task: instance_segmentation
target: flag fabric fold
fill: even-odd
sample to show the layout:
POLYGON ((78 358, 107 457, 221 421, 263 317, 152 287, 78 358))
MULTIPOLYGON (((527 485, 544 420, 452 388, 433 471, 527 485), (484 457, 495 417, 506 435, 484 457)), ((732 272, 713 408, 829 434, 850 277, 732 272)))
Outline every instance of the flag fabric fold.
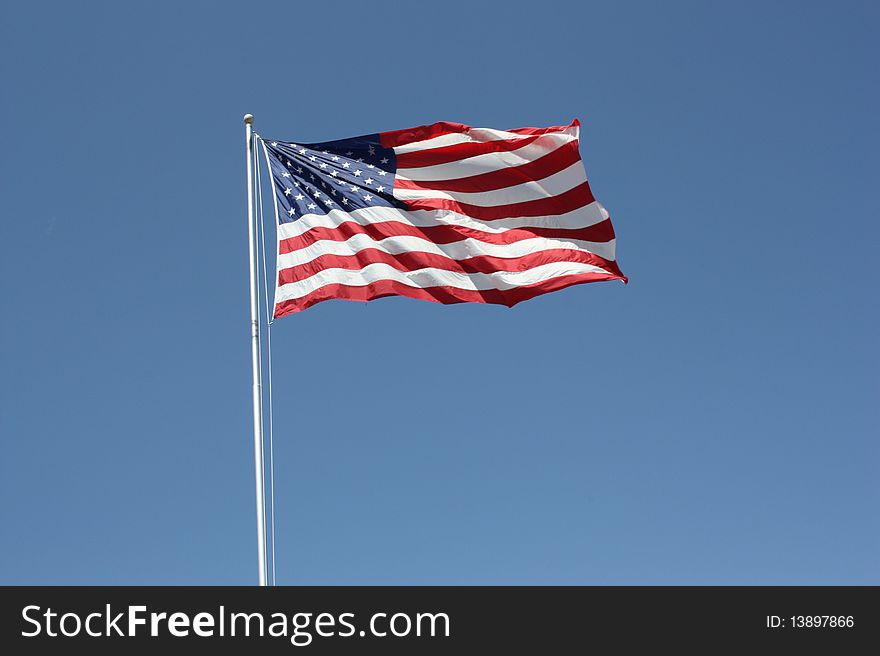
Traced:
POLYGON ((304 144, 262 140, 274 185, 279 223, 274 317, 280 317, 331 299, 366 301, 394 295, 445 303, 478 302, 508 305, 575 284, 607 280, 627 280, 616 263, 614 231, 607 210, 593 197, 578 150, 579 121, 567 126, 505 130, 478 128, 448 122, 321 143, 304 144))

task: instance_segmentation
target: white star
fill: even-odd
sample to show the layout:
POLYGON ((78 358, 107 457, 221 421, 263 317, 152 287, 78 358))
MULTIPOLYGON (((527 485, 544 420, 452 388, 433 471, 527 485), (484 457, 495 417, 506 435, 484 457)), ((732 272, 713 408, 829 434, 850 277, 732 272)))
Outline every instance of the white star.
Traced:
POLYGON ((304 148, 300 149, 299 153, 304 155, 308 151, 304 148))
POLYGON ((365 201, 370 201, 373 197, 372 195, 368 194, 363 197, 365 201))
POLYGON ((348 151, 345 155, 351 157, 349 156, 353 155, 353 152, 352 151, 348 151))
POLYGON ((333 200, 328 199, 326 202, 327 206, 335 204, 333 200))
POLYGON ((294 186, 296 187, 300 187, 300 183, 301 184, 299 181, 295 181, 297 182, 294 182, 294 186))
POLYGON ((374 182, 372 178, 369 178, 364 181, 366 185, 369 185, 373 183, 374 182))
POLYGON ((348 198, 343 198, 341 202, 342 202, 343 205, 347 205, 349 202, 348 198))
POLYGON ((343 168, 347 169, 350 168, 350 163, 348 162, 344 162, 343 164, 343 168))
POLYGON ((290 161, 288 160, 286 164, 286 165, 289 169, 292 165, 290 161))
POLYGON ((320 198, 322 194, 321 193, 321 192, 316 191, 314 195, 315 195, 315 198, 320 198))
POLYGON ((307 207, 311 210, 316 208, 318 206, 314 203, 309 203, 307 207))
POLYGON ((273 141, 272 144, 271 142, 272 147, 277 147, 278 143, 273 141))
POLYGON ((373 164, 369 164, 368 163, 367 168, 372 169, 374 168, 374 165, 373 164))
POLYGON ((325 150, 321 152, 323 153, 321 154, 327 155, 330 153, 326 150, 325 150))
POLYGON ((385 189, 384 186, 380 186, 377 188, 377 192, 380 193, 382 193, 384 190, 385 189))
POLYGON ((293 188, 287 187, 284 192, 285 196, 289 196, 291 193, 293 188))
POLYGON ((359 177, 362 173, 363 172, 359 170, 357 170, 353 172, 356 177, 359 177))
POLYGON ((328 165, 324 162, 323 161, 320 165, 321 170, 322 169, 326 169, 328 165))
POLYGON ((315 181, 316 178, 315 178, 313 174, 312 176, 311 173, 309 176, 310 180, 315 181))
POLYGON ((383 164, 387 164, 389 160, 387 159, 389 158, 383 158, 379 161, 383 164))
POLYGON ((333 189, 331 189, 331 195, 336 196, 337 194, 337 190, 333 189))
POLYGON ((339 160, 340 158, 337 156, 335 155, 330 159, 335 162, 339 160))
POLYGON ((288 145, 291 146, 289 147, 295 150, 296 149, 300 147, 296 144, 292 143, 288 145))
POLYGON ((304 195, 300 193, 296 197, 295 195, 295 200, 298 201, 302 200, 304 197, 304 195))
POLYGON ((351 185, 351 191, 358 191, 359 188, 355 185, 351 185))
POLYGON ((358 158, 356 161, 359 163, 362 163, 363 162, 363 158, 358 158))
POLYGON ((338 174, 336 170, 334 170, 329 174, 333 177, 337 177, 338 174))
POLYGON ((379 171, 378 174, 380 176, 384 176, 386 175, 386 171, 379 171))
POLYGON ((293 216, 295 213, 295 212, 294 208, 290 207, 288 211, 289 216, 293 216))
POLYGON ((375 149, 373 145, 369 145, 368 149, 370 155, 374 155, 375 153, 375 149))
POLYGON ((289 172, 285 171, 282 175, 283 177, 287 178, 291 177, 291 174, 289 172))
POLYGON ((311 161, 316 161, 317 157, 313 155, 309 157, 310 162, 311 161))
POLYGON ((297 167, 296 172, 297 170, 297 173, 301 174, 303 173, 303 169, 301 167, 297 167))

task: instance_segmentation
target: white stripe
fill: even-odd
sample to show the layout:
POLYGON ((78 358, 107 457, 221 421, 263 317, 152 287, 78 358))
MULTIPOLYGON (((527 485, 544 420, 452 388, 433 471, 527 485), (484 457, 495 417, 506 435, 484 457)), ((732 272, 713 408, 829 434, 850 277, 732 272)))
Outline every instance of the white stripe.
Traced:
POLYGON ((440 269, 428 268, 410 272, 403 272, 383 263, 375 263, 356 271, 341 269, 326 269, 304 280, 280 286, 276 290, 275 304, 303 297, 326 285, 337 284, 360 287, 382 280, 392 280, 417 288, 444 286, 467 290, 509 289, 543 282, 556 277, 589 273, 608 273, 599 267, 579 263, 563 262, 543 265, 522 272, 497 272, 489 274, 476 273, 466 274, 440 269))
POLYGON ((464 260, 479 256, 486 256, 513 259, 538 252, 557 249, 568 249, 592 253, 609 260, 615 260, 615 241, 601 242, 534 237, 507 244, 492 244, 471 238, 445 244, 437 244, 426 239, 413 236, 395 236, 377 240, 368 235, 358 234, 344 241, 321 240, 295 251, 279 255, 277 261, 278 271, 308 263, 323 255, 349 256, 366 249, 376 249, 391 255, 396 255, 409 252, 430 253, 456 260, 464 260))
POLYGON ((462 178, 526 164, 550 153, 567 143, 571 142, 576 138, 566 133, 555 133, 541 136, 527 145, 512 151, 491 152, 457 160, 448 163, 419 167, 397 167, 397 177, 418 181, 445 180, 462 178))
MULTIPOLYGON (((395 154, 402 154, 421 150, 437 148, 465 143, 529 138, 535 135, 523 134, 487 128, 470 128, 467 132, 447 134, 416 142, 394 147, 395 154)), ((559 134, 568 134, 577 139, 580 127, 572 124, 557 132, 559 134)))
POLYGON ((415 190, 394 188, 393 193, 394 197, 403 200, 426 199, 447 199, 459 202, 484 207, 500 206, 548 198, 562 194, 587 181, 586 174, 582 161, 578 161, 565 169, 540 180, 535 180, 495 190, 480 192, 465 192, 438 190, 415 190))
POLYGON ((345 222, 352 222, 364 226, 376 223, 395 221, 418 227, 428 227, 441 225, 464 227, 486 232, 501 233, 511 229, 532 228, 553 228, 572 229, 588 227, 609 219, 609 214, 599 202, 594 202, 565 214, 537 217, 525 217, 498 219, 489 221, 480 221, 459 213, 441 209, 433 210, 418 210, 406 211, 390 207, 367 207, 347 212, 335 209, 326 214, 308 214, 293 222, 283 223, 278 226, 278 240, 297 237, 316 227, 335 229, 345 222))

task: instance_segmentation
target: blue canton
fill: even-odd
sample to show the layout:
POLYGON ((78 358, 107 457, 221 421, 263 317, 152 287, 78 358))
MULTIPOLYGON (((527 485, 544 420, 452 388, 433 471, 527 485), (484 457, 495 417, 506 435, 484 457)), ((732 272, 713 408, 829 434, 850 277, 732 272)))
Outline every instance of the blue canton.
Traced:
POLYGON ((405 207, 393 195, 396 161, 394 149, 382 147, 378 134, 321 143, 299 144, 264 140, 276 190, 280 223, 292 222, 308 214, 327 214, 330 210, 340 209, 346 212, 367 207, 405 207))

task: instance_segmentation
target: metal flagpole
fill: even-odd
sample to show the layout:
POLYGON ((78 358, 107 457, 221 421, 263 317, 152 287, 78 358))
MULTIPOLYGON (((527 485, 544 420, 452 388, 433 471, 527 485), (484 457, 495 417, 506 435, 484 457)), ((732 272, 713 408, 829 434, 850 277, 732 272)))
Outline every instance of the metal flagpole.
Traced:
POLYGON ((254 176, 253 139, 252 126, 254 118, 251 114, 244 115, 247 161, 248 235, 249 257, 251 336, 253 388, 253 418, 256 491, 257 539, 258 552, 259 586, 267 586, 266 531, 265 526, 262 409, 259 330, 257 260, 256 254, 254 206, 254 176))

